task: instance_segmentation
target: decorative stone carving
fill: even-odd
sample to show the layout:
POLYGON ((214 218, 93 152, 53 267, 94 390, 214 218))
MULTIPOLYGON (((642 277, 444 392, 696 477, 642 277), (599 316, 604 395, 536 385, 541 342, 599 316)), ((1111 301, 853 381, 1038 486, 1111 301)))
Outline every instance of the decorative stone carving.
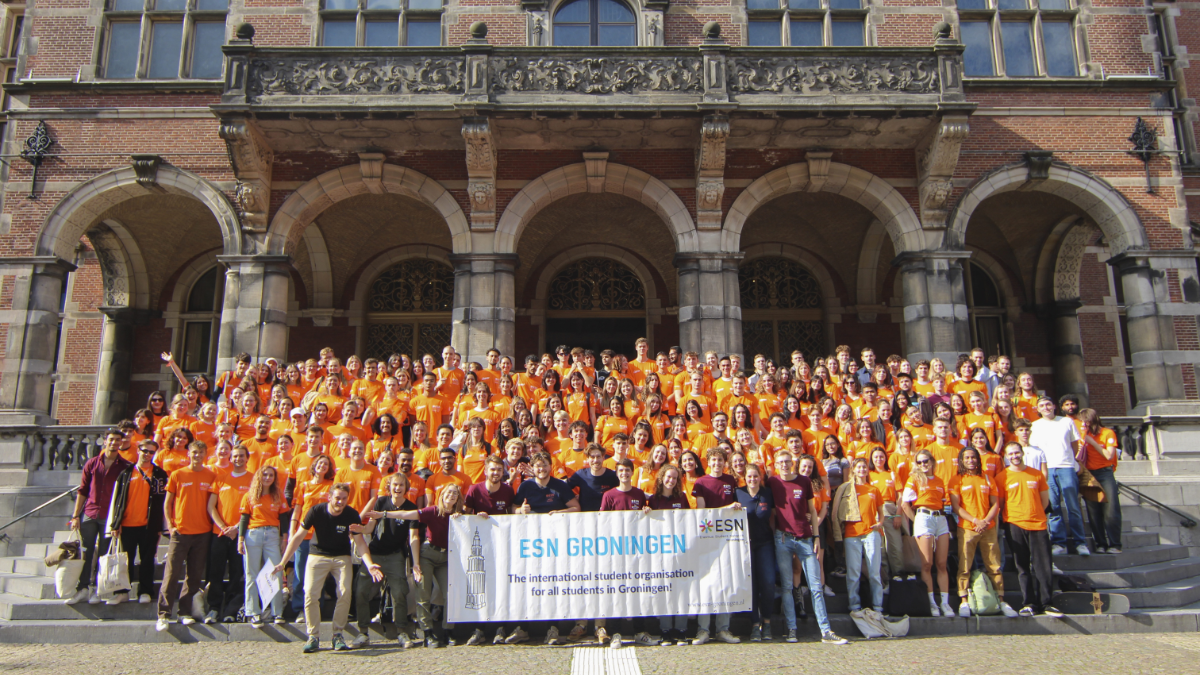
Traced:
POLYGON ((645 46, 662 46, 664 43, 664 37, 662 12, 658 11, 643 11, 643 19, 646 30, 645 46))
POLYGON ((1055 267, 1053 290, 1054 294, 1054 300, 1058 302, 1076 300, 1080 299, 1080 273, 1083 255, 1090 235, 1088 228, 1075 226, 1064 236, 1060 245, 1055 267))
POLYGON ((529 45, 537 47, 548 45, 548 27, 549 17, 547 12, 529 12, 529 45))
POLYGON ((119 238, 106 225, 88 232, 87 236, 96 254, 102 274, 104 298, 103 307, 124 307, 130 304, 130 290, 129 285, 130 271, 125 259, 124 250, 119 238))
POLYGON ((656 91, 663 92, 701 92, 701 58, 646 57, 642 58, 618 57, 502 57, 495 60, 497 66, 493 71, 493 89, 498 93, 537 92, 562 92, 584 94, 627 94, 656 91))
POLYGON ((470 198, 471 216, 471 227, 475 230, 491 230, 495 228, 496 216, 495 186, 496 176, 496 150, 495 141, 490 128, 490 122, 487 118, 478 117, 464 119, 462 133, 466 147, 466 161, 468 176, 468 194, 470 198))
POLYGON ((273 160, 273 152, 255 125, 243 118, 223 122, 219 128, 219 134, 225 141, 231 164, 238 182, 235 191, 235 199, 244 230, 255 232, 266 232, 270 205, 270 189, 273 160))
POLYGON ((726 157, 726 141, 730 132, 730 124, 727 115, 707 115, 702 122, 699 149, 697 156, 697 226, 701 229, 719 229, 721 225, 724 187, 724 173, 726 157))
POLYGON ((377 194, 381 194, 385 191, 382 185, 382 175, 385 156, 383 153, 358 153, 360 164, 360 170, 363 181, 370 193, 377 194))
POLYGON ((149 189, 160 189, 157 183, 157 179, 158 169, 161 163, 162 159, 159 155, 151 154, 135 154, 131 156, 131 165, 135 172, 137 183, 149 189))
POLYGON ((358 95, 461 94, 464 90, 464 64, 460 57, 436 58, 409 56, 381 56, 370 58, 307 58, 285 57, 254 59, 250 68, 249 97, 253 100, 273 96, 358 95))
POLYGON ((762 58, 746 57, 734 57, 729 60, 729 90, 734 93, 832 94, 881 93, 916 94, 934 94, 939 92, 939 78, 936 58, 919 56, 887 58, 864 56, 847 56, 836 58, 800 56, 762 58))
POLYGON ((957 165, 961 147, 969 132, 967 116, 945 116, 933 129, 923 143, 919 144, 916 153, 918 168, 918 187, 922 222, 926 228, 944 228, 949 211, 949 202, 953 189, 952 179, 957 165))
POLYGON ((1053 162, 1053 151, 1029 151, 1025 153, 1025 162, 1028 170, 1027 179, 1030 182, 1040 182, 1048 179, 1051 166, 1053 162))
POLYGON ((811 192, 819 192, 823 187, 829 177, 832 155, 833 153, 829 151, 808 151, 805 156, 808 165, 809 175, 809 182, 806 187, 806 191, 811 192))
POLYGON ((597 151, 595 152, 584 152, 583 154, 587 184, 589 193, 603 193, 604 191, 609 153, 605 151, 597 151))

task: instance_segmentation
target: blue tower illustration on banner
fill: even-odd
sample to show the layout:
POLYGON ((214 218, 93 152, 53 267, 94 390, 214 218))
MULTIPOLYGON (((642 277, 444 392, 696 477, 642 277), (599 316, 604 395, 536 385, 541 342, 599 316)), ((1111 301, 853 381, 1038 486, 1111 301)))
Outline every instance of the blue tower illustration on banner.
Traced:
POLYGON ((476 528, 471 548, 471 554, 468 558, 466 574, 467 578, 467 591, 465 608, 478 610, 486 607, 486 579, 485 560, 482 554, 482 547, 478 531, 476 528))

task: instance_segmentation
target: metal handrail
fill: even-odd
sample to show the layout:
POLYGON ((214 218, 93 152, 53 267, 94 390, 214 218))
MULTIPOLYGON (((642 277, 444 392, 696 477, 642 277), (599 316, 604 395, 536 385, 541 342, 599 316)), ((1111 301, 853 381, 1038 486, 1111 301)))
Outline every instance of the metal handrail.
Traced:
POLYGON ((8 539, 8 535, 2 531, 9 527, 27 518, 41 510, 76 492, 79 487, 72 487, 71 489, 49 500, 0 527, 0 540, 4 540, 8 539))
POLYGON ((1132 493, 1138 500, 1148 502, 1161 509, 1167 511, 1181 519, 1180 523, 1181 527, 1190 528, 1196 527, 1197 522, 1187 515, 1153 498, 1146 495, 1133 487, 1117 482, 1118 490, 1123 490, 1128 493, 1132 493))

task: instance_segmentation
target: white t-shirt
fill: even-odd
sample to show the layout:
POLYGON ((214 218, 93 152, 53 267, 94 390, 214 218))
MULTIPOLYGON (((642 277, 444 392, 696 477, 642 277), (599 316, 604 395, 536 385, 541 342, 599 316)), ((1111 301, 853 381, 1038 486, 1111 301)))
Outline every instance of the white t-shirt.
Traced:
POLYGON ((1033 422, 1031 429, 1030 445, 1041 449, 1044 454, 1048 468, 1075 468, 1075 443, 1081 440, 1073 420, 1063 416, 1059 416, 1052 419, 1043 418, 1033 422))
MULTIPOLYGON (((1027 466, 1041 472, 1046 461, 1045 454, 1038 448, 1032 445, 1024 447, 1024 452, 1023 463, 1027 466)), ((1009 467, 1010 463, 1005 455, 1003 462, 1005 467, 1009 467)))

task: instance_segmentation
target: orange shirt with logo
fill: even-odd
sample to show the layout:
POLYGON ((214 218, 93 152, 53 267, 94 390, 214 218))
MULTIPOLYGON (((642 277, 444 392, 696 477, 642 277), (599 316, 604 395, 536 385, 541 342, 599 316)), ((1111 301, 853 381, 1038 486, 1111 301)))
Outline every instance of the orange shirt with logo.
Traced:
POLYGON ((377 494, 382 480, 382 476, 378 469, 369 464, 364 464, 364 468, 356 470, 348 466, 338 470, 335 475, 334 482, 344 482, 350 485, 348 504, 357 511, 361 513, 370 500, 372 491, 377 494))
POLYGON ((152 468, 144 471, 145 475, 135 467, 131 471, 131 475, 127 490, 127 498, 121 527, 139 527, 144 526, 148 523, 149 515, 148 511, 149 505, 150 485, 145 478, 152 477, 152 468))
POLYGON ((1004 502, 1003 506, 1005 521, 1026 530, 1047 530, 1048 520, 1042 504, 1041 492, 1048 491, 1048 484, 1041 472, 1027 466, 1021 471, 1015 471, 1012 467, 1008 467, 1002 472, 997 486, 999 494, 1004 502))
POLYGON ((281 491, 277 499, 272 499, 269 494, 264 495, 257 503, 252 503, 249 494, 244 495, 240 507, 241 513, 250 516, 248 528, 253 529, 261 527, 280 527, 280 514, 290 511, 281 491))
MULTIPOLYGON (((216 483, 212 492, 217 495, 217 509, 227 526, 236 525, 240 518, 242 498, 249 490, 253 477, 253 473, 247 471, 239 476, 234 476, 230 470, 222 471, 218 470, 216 483)), ((220 534, 221 530, 214 522, 212 530, 214 534, 220 534)))
POLYGON ((924 508, 936 511, 941 511, 946 500, 946 491, 943 481, 936 476, 927 476, 925 487, 920 487, 914 477, 910 477, 905 489, 905 499, 910 491, 916 498, 912 500, 914 508, 924 508))
POLYGON ((1090 437, 1101 445, 1111 449, 1113 453, 1112 459, 1108 459, 1098 450, 1085 442, 1086 454, 1086 468, 1090 471, 1117 466, 1119 451, 1117 437, 1114 430, 1102 427, 1098 435, 1090 437))
POLYGON ((177 532, 183 535, 196 535, 211 532, 213 525, 208 513, 208 501, 217 481, 217 476, 212 470, 204 468, 194 470, 187 466, 171 473, 167 487, 167 492, 174 495, 174 512, 171 516, 177 532))
POLYGON ((875 525, 879 522, 880 509, 884 500, 879 490, 871 484, 854 484, 854 490, 858 501, 861 518, 859 522, 844 522, 844 536, 848 538, 864 536, 870 533, 875 525))
MULTIPOLYGON (((955 477, 951 482, 948 489, 949 495, 958 496, 961 508, 965 510, 973 517, 981 520, 986 517, 991 507, 990 499, 997 494, 997 489, 995 484, 989 476, 985 475, 978 476, 964 475, 955 477)), ((959 527, 963 529, 972 529, 969 522, 959 522, 959 527)), ((994 528, 996 524, 994 519, 988 526, 988 530, 994 528)))

